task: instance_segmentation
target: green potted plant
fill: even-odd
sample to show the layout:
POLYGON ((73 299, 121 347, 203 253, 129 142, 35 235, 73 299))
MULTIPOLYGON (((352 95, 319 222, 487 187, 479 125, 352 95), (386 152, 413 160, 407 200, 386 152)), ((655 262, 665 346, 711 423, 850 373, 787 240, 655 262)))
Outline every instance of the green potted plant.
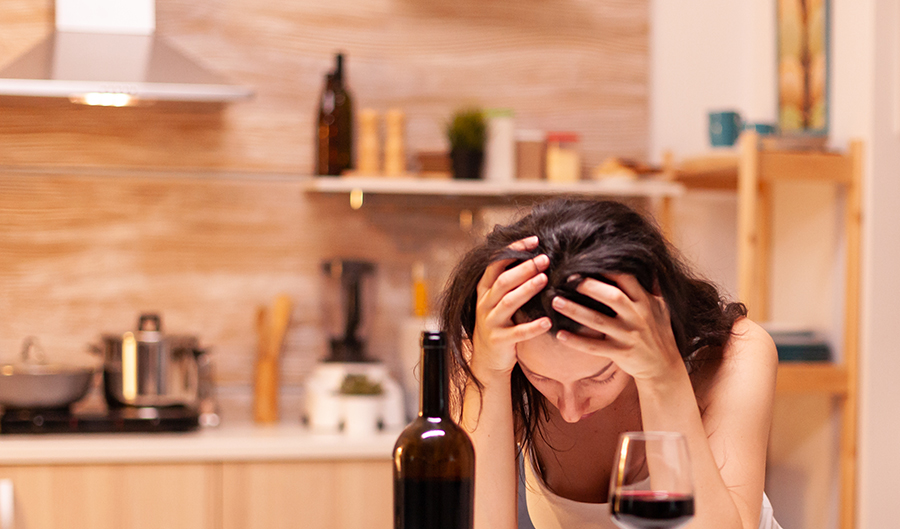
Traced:
POLYGON ((454 178, 461 179, 480 179, 484 155, 484 150, 486 138, 486 126, 484 114, 479 108, 465 108, 457 111, 447 125, 446 131, 450 145, 450 153, 454 178))

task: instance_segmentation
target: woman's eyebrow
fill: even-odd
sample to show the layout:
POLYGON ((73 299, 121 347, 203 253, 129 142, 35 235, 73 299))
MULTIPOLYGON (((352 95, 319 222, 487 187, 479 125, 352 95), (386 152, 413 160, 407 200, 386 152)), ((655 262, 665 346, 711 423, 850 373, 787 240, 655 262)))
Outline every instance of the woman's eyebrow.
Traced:
MULTIPOLYGON (((614 362, 610 360, 609 364, 608 364, 596 373, 587 377, 585 377, 581 380, 589 380, 600 376, 609 370, 613 366, 614 362)), ((531 370, 520 360, 518 360, 518 363, 523 370, 524 371, 533 376, 540 378, 548 378, 541 375, 536 374, 531 370)))
POLYGON ((612 361, 608 364, 599 371, 593 375, 592 375, 581 380, 586 380, 595 378, 603 374, 607 371, 613 366, 614 362, 612 361))

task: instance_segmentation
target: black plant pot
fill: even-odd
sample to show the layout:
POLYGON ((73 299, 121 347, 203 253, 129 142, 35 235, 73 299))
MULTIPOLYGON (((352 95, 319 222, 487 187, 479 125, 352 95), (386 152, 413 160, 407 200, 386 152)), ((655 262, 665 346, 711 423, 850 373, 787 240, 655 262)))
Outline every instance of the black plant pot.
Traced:
POLYGON ((453 175, 454 179, 481 179, 481 176, 484 154, 482 150, 459 149, 451 150, 451 156, 453 175))

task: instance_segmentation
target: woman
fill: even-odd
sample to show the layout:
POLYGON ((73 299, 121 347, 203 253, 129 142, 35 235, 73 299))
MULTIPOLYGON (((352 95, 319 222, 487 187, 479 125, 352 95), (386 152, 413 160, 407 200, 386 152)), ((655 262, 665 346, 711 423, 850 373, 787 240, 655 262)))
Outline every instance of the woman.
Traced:
POLYGON ((747 318, 744 305, 724 302, 715 287, 690 272, 654 225, 625 205, 616 202, 562 199, 536 205, 530 214, 511 225, 497 228, 459 263, 444 294, 441 318, 449 339, 461 407, 460 423, 471 435, 476 452, 475 529, 513 529, 517 527, 518 454, 522 456, 528 512, 536 529, 611 527, 606 501, 618 435, 629 430, 679 431, 687 438, 695 486, 695 529, 778 528, 763 493, 767 442, 772 412, 777 360, 774 344, 764 330, 747 318))

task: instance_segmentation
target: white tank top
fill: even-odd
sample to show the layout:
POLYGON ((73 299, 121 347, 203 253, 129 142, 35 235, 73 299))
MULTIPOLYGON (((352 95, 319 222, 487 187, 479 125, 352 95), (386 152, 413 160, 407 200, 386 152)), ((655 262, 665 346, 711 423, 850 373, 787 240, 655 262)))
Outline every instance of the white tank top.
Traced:
MULTIPOLYGON (((539 474, 533 467, 530 456, 524 455, 525 494, 528 514, 535 529, 619 529, 612 521, 608 504, 604 503, 588 503, 571 500, 556 495, 548 488, 539 474)), ((764 493, 762 509, 760 515, 759 529, 782 529, 774 517, 773 509, 768 499, 764 493)))

